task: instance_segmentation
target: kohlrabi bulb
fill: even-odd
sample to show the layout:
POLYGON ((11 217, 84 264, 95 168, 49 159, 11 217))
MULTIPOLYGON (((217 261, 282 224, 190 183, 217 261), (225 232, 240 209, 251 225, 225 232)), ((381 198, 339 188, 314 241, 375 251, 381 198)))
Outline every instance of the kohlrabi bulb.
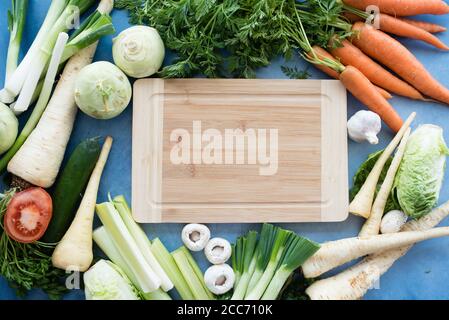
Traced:
POLYGON ((121 32, 113 41, 113 55, 114 63, 124 72, 130 77, 139 78, 149 77, 158 71, 162 65, 165 54, 164 44, 157 30, 153 28, 145 26, 134 26, 121 32))
POLYGON ((125 110, 131 100, 132 92, 131 85, 126 75, 117 67, 113 64, 105 61, 99 61, 91 64, 83 68, 80 72, 76 80, 75 87, 75 100, 79 108, 85 113, 93 118, 106 120, 116 117, 125 110))
POLYGON ((18 133, 18 121, 16 117, 9 107, 0 102, 0 154, 6 152, 14 143, 17 137, 18 133))

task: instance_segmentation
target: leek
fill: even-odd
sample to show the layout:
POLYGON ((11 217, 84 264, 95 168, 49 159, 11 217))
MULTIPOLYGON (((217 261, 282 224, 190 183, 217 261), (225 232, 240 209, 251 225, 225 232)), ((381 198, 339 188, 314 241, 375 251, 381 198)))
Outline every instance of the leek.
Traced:
POLYGON ((194 300, 195 298, 182 274, 173 258, 160 240, 157 238, 152 241, 151 250, 161 266, 165 271, 174 285, 181 298, 184 300, 194 300))
POLYGON ((33 63, 27 71, 28 73, 22 87, 14 109, 15 112, 23 112, 27 110, 30 104, 35 90, 44 69, 47 64, 59 33, 67 31, 69 28, 67 23, 72 21, 91 6, 94 2, 94 0, 70 0, 66 8, 50 30, 43 44, 36 53, 33 63))
POLYGON ((118 213, 112 203, 108 203, 96 204, 96 211, 101 221, 110 235, 122 258, 129 263, 129 266, 137 279, 138 286, 145 293, 156 291, 160 287, 161 282, 151 267, 150 267, 140 251, 138 246, 118 213))
POLYGON ((5 83, 12 73, 17 69, 20 47, 26 18, 26 14, 28 5, 28 0, 12 0, 12 6, 11 11, 8 11, 8 29, 10 33, 10 37, 7 56, 5 83))
POLYGON ((172 256, 175 261, 185 280, 190 288, 193 295, 196 300, 211 300, 209 291, 205 287, 203 276, 204 275, 198 276, 196 269, 199 269, 195 262, 192 264, 188 257, 185 250, 182 249, 186 247, 182 247, 172 252, 172 256))
POLYGON ((146 235, 139 225, 133 220, 132 216, 131 211, 124 197, 122 196, 118 196, 113 199, 113 203, 116 209, 119 213, 129 232, 134 239, 142 255, 145 259, 148 264, 157 275, 161 282, 161 286, 164 291, 168 291, 173 288, 173 284, 167 275, 154 256, 150 248, 151 243, 146 235))
POLYGON ((320 245, 308 239, 295 235, 293 235, 290 240, 287 248, 282 258, 279 266, 275 274, 271 280, 265 292, 262 297, 262 300, 275 300, 279 295, 284 285, 295 270, 301 266, 302 264, 319 250, 320 245))
POLYGON ((55 47, 54 47, 48 70, 44 81, 41 94, 36 105, 25 126, 20 133, 14 144, 0 160, 0 173, 4 170, 9 162, 24 143, 36 126, 47 106, 51 93, 61 59, 63 51, 68 39, 68 35, 65 33, 61 33, 58 37, 55 47))
POLYGON ((251 279, 247 287, 247 292, 251 292, 258 283, 268 264, 271 252, 278 228, 270 224, 263 224, 262 228, 259 241, 257 246, 255 258, 256 259, 254 272, 252 274, 251 279))
POLYGON ((126 275, 130 280, 139 290, 141 296, 146 300, 171 300, 170 296, 163 291, 164 290, 159 289, 154 292, 145 294, 139 286, 138 281, 128 264, 122 257, 117 249, 113 243, 113 241, 104 226, 103 226, 96 229, 93 233, 93 238, 95 242, 110 260, 120 268, 121 268, 126 275))
POLYGON ((50 30, 67 5, 68 0, 53 0, 50 6, 45 19, 29 50, 13 74, 9 76, 5 84, 5 88, 0 91, 0 101, 4 103, 12 103, 20 91, 27 76, 29 70, 34 61, 36 53, 43 43, 50 30))
POLYGON ((275 232, 276 236, 273 245, 271 249, 270 256, 268 263, 262 275, 252 290, 246 295, 245 300, 259 300, 263 295, 270 282, 273 277, 279 263, 284 253, 284 251, 292 236, 296 236, 292 232, 275 227, 275 232))
POLYGON ((231 300, 241 300, 245 297, 248 286, 255 269, 257 258, 255 254, 256 249, 257 239, 258 233, 254 231, 250 231, 246 237, 240 237, 237 241, 237 243, 234 248, 233 259, 233 266, 236 277, 236 281, 234 285, 234 292, 231 300), (237 279, 238 274, 238 281, 237 279))

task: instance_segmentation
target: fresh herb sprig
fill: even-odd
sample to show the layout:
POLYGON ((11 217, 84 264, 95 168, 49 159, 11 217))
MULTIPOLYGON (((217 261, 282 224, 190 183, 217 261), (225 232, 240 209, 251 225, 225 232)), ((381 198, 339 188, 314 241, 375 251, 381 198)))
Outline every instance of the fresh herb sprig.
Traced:
POLYGON ((4 230, 3 220, 8 204, 16 190, 10 190, 0 200, 0 275, 6 278, 9 283, 16 291, 19 296, 25 296, 28 291, 35 288, 39 288, 48 294, 51 299, 59 299, 63 294, 67 292, 67 288, 61 282, 61 278, 65 275, 64 271, 54 268, 52 265, 50 252, 54 247, 54 245, 37 242, 30 244, 23 244, 15 241, 9 238, 4 230))

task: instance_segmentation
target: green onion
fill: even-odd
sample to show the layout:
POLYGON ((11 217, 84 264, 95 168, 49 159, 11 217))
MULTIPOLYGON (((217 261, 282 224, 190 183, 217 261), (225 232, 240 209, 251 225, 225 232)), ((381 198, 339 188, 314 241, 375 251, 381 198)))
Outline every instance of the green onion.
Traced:
POLYGON ((255 254, 256 250, 257 239, 258 233, 254 231, 250 231, 246 237, 240 237, 237 241, 237 243, 234 248, 233 261, 233 267, 237 277, 238 274, 238 280, 234 285, 234 292, 231 300, 241 300, 245 297, 248 286, 255 269, 256 265, 257 258, 255 254))
POLYGON ((271 252, 277 232, 278 232, 278 228, 270 224, 264 224, 262 227, 260 238, 257 246, 256 255, 255 269, 252 275, 249 283, 247 289, 247 293, 251 292, 257 284, 262 276, 269 262, 271 252))
POLYGON ((69 36, 65 33, 61 33, 58 37, 56 44, 54 48, 47 73, 43 82, 42 90, 37 103, 33 111, 12 147, 8 151, 0 160, 0 173, 4 170, 9 162, 24 143, 36 126, 47 106, 51 93, 63 52, 65 46, 69 36))
POLYGON ((173 283, 176 289, 180 296, 184 300, 194 300, 195 298, 182 274, 173 258, 158 237, 152 241, 151 250, 161 266, 167 274, 170 279, 173 283))
POLYGON ((5 81, 7 81, 10 76, 17 68, 21 41, 25 24, 26 16, 28 5, 28 0, 12 0, 12 6, 11 11, 8 11, 8 29, 10 33, 10 37, 7 56, 5 81))
POLYGON ((72 36, 64 51, 62 62, 66 61, 72 56, 84 48, 87 47, 95 42, 105 35, 109 35, 115 33, 115 30, 112 21, 111 17, 107 14, 100 14, 97 10, 93 15, 86 20, 87 24, 80 27, 74 37, 72 36))
POLYGON ((4 103, 11 103, 19 93, 27 76, 29 70, 35 61, 35 57, 37 53, 51 29, 67 5, 68 0, 52 0, 45 19, 29 50, 13 74, 9 76, 4 89, 0 91, 0 101, 4 103))
POLYGON ((145 293, 156 291, 160 286, 160 280, 148 264, 140 251, 138 246, 121 218, 119 213, 115 208, 112 203, 106 202, 108 203, 96 204, 96 211, 101 221, 110 235, 113 241, 123 259, 128 262, 129 266, 137 279, 139 285, 138 286, 145 293))
POLYGON ((67 23, 72 21, 91 6, 94 2, 94 0, 70 0, 67 6, 50 31, 43 44, 37 52, 33 62, 28 70, 28 73, 22 87, 14 109, 14 111, 18 113, 26 111, 30 105, 35 90, 41 76, 47 64, 59 33, 68 31, 69 27, 67 23))
POLYGON ((211 300, 210 293, 207 289, 205 285, 202 273, 198 274, 199 267, 193 259, 190 254, 185 247, 181 247, 171 253, 171 254, 189 287, 193 295, 196 300, 211 300))
POLYGON ((278 297, 284 285, 292 274, 298 268, 320 248, 320 245, 310 240, 297 235, 293 235, 283 256, 280 265, 277 270, 265 292, 262 297, 262 300, 274 300, 278 297))
POLYGON ((253 289, 246 295, 245 300, 258 300, 261 298, 273 277, 279 263, 283 255, 290 238, 295 235, 290 231, 284 230, 276 227, 276 237, 273 244, 270 255, 269 261, 262 275, 257 283, 253 289))

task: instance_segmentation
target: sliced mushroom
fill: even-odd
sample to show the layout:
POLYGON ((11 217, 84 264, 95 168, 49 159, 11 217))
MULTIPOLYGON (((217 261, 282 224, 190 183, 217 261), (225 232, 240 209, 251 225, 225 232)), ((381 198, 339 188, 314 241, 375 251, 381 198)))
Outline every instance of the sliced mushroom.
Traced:
POLYGON ((232 250, 230 243, 226 239, 220 238, 212 238, 207 244, 205 248, 205 255, 209 262, 216 265, 225 263, 231 256, 232 250))
POLYGON ((183 228, 182 233, 182 240, 185 245, 189 250, 194 251, 200 251, 204 249, 210 238, 210 231, 208 227, 204 225, 200 224, 188 224, 183 228))
POLYGON ((204 275, 204 280, 207 287, 211 292, 217 295, 221 295, 228 292, 233 288, 235 280, 235 275, 233 269, 229 265, 225 264, 218 265, 213 265, 207 269, 204 275))

